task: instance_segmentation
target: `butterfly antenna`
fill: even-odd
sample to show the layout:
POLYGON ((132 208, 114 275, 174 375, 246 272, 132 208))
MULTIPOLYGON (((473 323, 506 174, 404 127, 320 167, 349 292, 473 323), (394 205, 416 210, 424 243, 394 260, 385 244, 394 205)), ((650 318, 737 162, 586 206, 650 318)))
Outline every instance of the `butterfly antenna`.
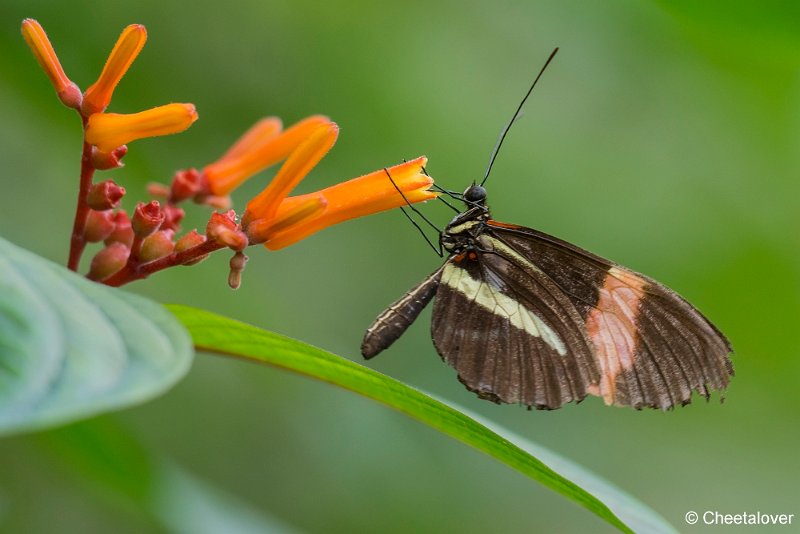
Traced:
MULTIPOLYGON (((432 189, 450 197, 457 200, 462 200, 461 198, 456 196, 453 192, 446 190, 435 184, 432 187, 432 189)), ((461 210, 454 206, 449 202, 441 195, 435 197, 442 202, 448 207, 453 210, 457 213, 461 213, 461 210)))
MULTIPOLYGON (((461 194, 456 192, 447 190, 438 185, 434 183, 431 187, 435 190, 456 200, 462 200, 461 194)), ((435 197, 442 202, 451 209, 458 213, 462 212, 460 210, 448 202, 440 195, 435 197)), ((424 165, 421 169, 423 174, 430 177, 424 165)))
POLYGON ((558 51, 559 49, 555 48, 546 61, 519 105, 511 119, 502 131, 491 155, 489 163, 483 179, 479 185, 483 186, 488 178, 494 163, 504 140, 509 130, 516 120, 520 117, 522 109, 526 101, 532 92, 538 81, 558 51))
MULTIPOLYGON (((430 226, 441 236, 442 230, 440 229, 415 207, 411 203, 393 179, 387 168, 384 168, 384 171, 394 187, 406 203, 409 208, 430 226)), ((409 214, 401 205, 400 209, 405 216, 414 226, 420 233, 428 244, 440 258, 443 257, 443 252, 441 249, 441 245, 437 248, 419 224, 409 214)))

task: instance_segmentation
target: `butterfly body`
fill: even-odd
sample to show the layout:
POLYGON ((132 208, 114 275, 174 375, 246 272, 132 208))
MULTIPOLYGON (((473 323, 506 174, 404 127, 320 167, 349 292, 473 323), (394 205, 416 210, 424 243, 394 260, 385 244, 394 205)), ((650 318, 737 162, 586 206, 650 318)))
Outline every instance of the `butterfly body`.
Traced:
POLYGON ((694 391, 708 398, 710 389, 725 389, 733 372, 730 343, 697 309, 662 284, 564 241, 532 229, 493 220, 485 201, 486 190, 475 184, 464 192, 465 211, 457 215, 441 233, 440 244, 448 256, 443 265, 379 316, 367 332, 361 347, 364 358, 371 358, 392 344, 410 325, 429 302, 433 299, 432 339, 440 356, 457 370, 459 380, 479 397, 500 403, 520 404, 539 409, 553 409, 591 394, 602 397, 607 404, 666 409, 690 402, 694 391))

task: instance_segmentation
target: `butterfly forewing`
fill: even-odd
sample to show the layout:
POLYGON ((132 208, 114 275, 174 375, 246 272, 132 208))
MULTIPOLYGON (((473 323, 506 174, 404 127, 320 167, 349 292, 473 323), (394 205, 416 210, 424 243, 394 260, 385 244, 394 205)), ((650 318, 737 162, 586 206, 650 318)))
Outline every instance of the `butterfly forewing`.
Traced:
MULTIPOLYGON (((444 268, 436 295, 433 313, 432 334, 435 346, 443 359, 456 368, 460 379, 466 387, 480 396, 497 402, 516 403, 548 409, 558 408, 566 402, 582 400, 587 393, 587 386, 597 380, 598 376, 590 342, 584 331, 582 318, 572 303, 546 274, 518 255, 476 252, 449 260, 444 268)), ((493 244, 488 241, 482 245, 488 250, 493 244)))
POLYGON ((586 332, 591 342, 600 376, 598 381, 586 385, 589 393, 601 396, 606 403, 664 409, 689 402, 694 390, 707 397, 710 389, 725 389, 734 370, 729 357, 731 347, 727 340, 699 311, 670 289, 655 281, 549 235, 527 228, 497 222, 489 220, 484 233, 501 242, 545 273, 574 305, 583 319, 586 332))

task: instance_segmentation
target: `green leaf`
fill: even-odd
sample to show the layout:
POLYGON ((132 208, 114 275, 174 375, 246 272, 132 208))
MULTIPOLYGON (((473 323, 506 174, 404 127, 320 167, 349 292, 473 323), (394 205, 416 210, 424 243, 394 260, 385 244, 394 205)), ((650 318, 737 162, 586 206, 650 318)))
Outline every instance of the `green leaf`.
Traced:
POLYGON ((65 426, 37 436, 40 445, 67 468, 76 478, 85 483, 108 502, 115 504, 122 510, 136 514, 131 520, 139 520, 138 530, 196 534, 213 533, 294 533, 295 529, 224 490, 194 475, 176 463, 155 453, 138 440, 126 426, 110 416, 65 426))
MULTIPOLYGON (((646 507, 631 497, 619 499, 620 492, 608 484, 593 485, 598 494, 613 497, 617 506, 613 512, 597 498, 551 469, 541 461, 499 433, 493 431, 466 415, 400 382, 363 366, 298 341, 205 311, 183 306, 172 305, 167 306, 190 331, 197 349, 236 357, 259 363, 268 364, 309 376, 350 390, 383 403, 475 448, 491 456, 557 492, 571 499, 622 531, 632 531, 614 512, 624 517, 634 518, 639 515, 658 518, 663 531, 671 531, 671 527, 646 507)), ((574 474, 585 474, 586 480, 601 481, 598 477, 550 452, 550 457, 572 468, 574 474)))
POLYGON ((605 504, 635 532, 646 532, 650 534, 678 534, 677 530, 653 510, 611 483, 580 465, 548 449, 516 434, 477 415, 462 407, 450 405, 464 414, 469 416, 542 461, 551 468, 578 484, 583 488, 600 497, 605 504))
POLYGON ((184 329, 163 306, 138 296, 91 282, 70 271, 0 239, 0 435, 57 425, 142 402, 167 390, 188 371, 193 355, 190 339, 184 329))

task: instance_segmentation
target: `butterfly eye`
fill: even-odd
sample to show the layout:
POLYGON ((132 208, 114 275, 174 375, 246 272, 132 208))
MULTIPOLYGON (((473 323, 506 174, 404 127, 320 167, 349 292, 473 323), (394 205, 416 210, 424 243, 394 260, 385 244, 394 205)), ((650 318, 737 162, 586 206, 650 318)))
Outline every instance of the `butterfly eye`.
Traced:
POLYGON ((486 192, 485 188, 479 185, 474 184, 465 190, 464 195, 464 199, 468 202, 479 203, 484 201, 486 197, 486 192))

